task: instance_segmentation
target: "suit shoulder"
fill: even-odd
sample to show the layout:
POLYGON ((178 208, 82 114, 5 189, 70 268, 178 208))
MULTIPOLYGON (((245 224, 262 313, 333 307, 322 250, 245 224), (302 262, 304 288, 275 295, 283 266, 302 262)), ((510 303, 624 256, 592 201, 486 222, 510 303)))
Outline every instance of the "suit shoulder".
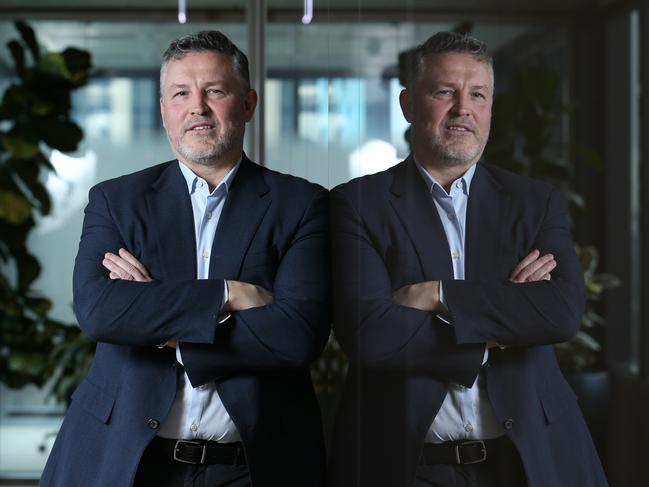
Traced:
POLYGON ((300 177, 284 173, 253 163, 261 172, 264 180, 271 190, 285 194, 293 198, 297 196, 309 197, 316 193, 321 192, 325 193, 328 191, 322 186, 300 177))
POLYGON ((338 185, 332 189, 332 192, 344 193, 349 195, 368 191, 388 189, 394 177, 394 173, 406 162, 403 161, 387 169, 374 173, 354 178, 347 182, 338 185))
POLYGON ((547 182, 527 176, 517 174, 509 170, 487 163, 481 163, 488 174, 496 181, 514 195, 518 195, 524 198, 529 198, 534 196, 546 198, 551 193, 557 189, 555 186, 547 182))

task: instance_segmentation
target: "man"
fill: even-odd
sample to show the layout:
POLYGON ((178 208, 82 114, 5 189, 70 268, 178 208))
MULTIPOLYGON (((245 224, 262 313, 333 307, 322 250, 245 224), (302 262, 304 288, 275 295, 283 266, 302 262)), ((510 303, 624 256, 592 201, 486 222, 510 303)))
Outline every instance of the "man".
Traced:
POLYGON ((250 89, 247 57, 220 32, 210 31, 178 38, 165 52, 160 77, 162 118, 176 160, 100 184, 91 189, 74 274, 74 307, 82 330, 97 342, 96 357, 86 379, 78 386, 41 480, 42 487, 113 487, 320 486, 324 481, 324 451, 319 413, 307 365, 320 353, 328 336, 328 212, 326 191, 317 185, 259 167, 243 155, 244 128, 254 112, 258 96, 250 89))
POLYGON ((415 50, 406 89, 400 94, 401 109, 411 125, 412 152, 408 159, 388 170, 343 184, 332 191, 332 222, 334 270, 334 329, 351 363, 334 433, 331 486, 341 487, 477 486, 482 487, 601 487, 607 484, 575 397, 558 368, 552 344, 568 340, 577 332, 584 305, 584 287, 559 192, 547 185, 480 163, 489 132, 494 85, 492 63, 483 43, 466 35, 438 32, 415 50))

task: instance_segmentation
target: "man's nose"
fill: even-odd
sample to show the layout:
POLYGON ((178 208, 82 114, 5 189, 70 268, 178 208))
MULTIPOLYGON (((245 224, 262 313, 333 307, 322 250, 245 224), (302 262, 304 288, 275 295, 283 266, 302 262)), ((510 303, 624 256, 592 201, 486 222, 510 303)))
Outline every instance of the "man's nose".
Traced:
POLYGON ((456 115, 461 116, 469 115, 471 112, 471 99, 469 93, 456 92, 455 102, 453 107, 453 111, 456 115))
POLYGON ((191 114, 204 114, 209 110, 209 106, 208 106, 206 97, 204 93, 196 93, 192 98, 191 110, 191 114))

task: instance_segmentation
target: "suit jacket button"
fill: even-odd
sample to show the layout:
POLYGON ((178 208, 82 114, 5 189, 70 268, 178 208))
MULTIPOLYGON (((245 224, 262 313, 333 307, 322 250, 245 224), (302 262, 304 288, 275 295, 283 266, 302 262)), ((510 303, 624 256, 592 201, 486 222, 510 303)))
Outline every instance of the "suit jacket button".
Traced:
POLYGON ((149 419, 148 422, 148 426, 152 429, 156 429, 158 428, 160 424, 158 420, 153 419, 149 419))
POLYGON ((506 430, 510 430, 513 426, 514 425, 514 421, 512 419, 508 419, 504 421, 503 425, 506 430))

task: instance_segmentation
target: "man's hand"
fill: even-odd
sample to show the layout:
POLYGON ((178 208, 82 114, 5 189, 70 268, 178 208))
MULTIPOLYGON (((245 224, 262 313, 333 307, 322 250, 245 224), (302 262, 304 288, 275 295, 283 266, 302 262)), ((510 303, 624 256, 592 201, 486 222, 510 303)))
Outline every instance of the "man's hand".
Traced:
POLYGON ((118 279, 142 282, 150 282, 152 280, 147 270, 131 253, 121 247, 117 255, 110 253, 106 253, 102 262, 103 266, 110 271, 109 277, 112 279, 118 279))
MULTIPOLYGON (((150 282, 152 280, 147 270, 131 253, 124 249, 120 248, 117 255, 110 253, 106 253, 102 263, 104 267, 110 271, 109 277, 113 279, 132 280, 140 282, 150 282)), ((166 347, 177 348, 177 340, 170 340, 164 344, 166 347)))
POLYGON ((264 306, 274 302, 273 294, 260 286, 255 285, 244 282, 231 280, 227 280, 228 292, 228 301, 223 305, 222 312, 228 312, 239 311, 264 306))
POLYGON ((543 280, 551 280, 550 272, 555 268, 557 264, 552 254, 548 254, 541 256, 539 251, 535 249, 528 254, 515 268, 510 275, 510 281, 517 283, 532 282, 543 280))
POLYGON ((439 281, 428 281, 405 286, 397 290, 392 296, 395 303, 400 305, 425 311, 437 312, 443 314, 447 314, 448 312, 440 300, 439 293, 439 281))

